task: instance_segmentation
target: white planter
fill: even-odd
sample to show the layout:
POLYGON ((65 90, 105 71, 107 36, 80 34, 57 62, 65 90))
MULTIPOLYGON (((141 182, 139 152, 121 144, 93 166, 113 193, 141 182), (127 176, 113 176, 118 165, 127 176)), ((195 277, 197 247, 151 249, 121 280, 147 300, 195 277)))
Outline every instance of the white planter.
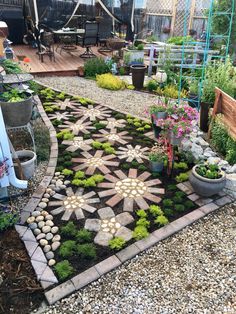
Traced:
POLYGON ((157 82, 161 84, 161 83, 165 83, 167 80, 167 75, 165 71, 157 69, 156 75, 155 78, 157 82))
POLYGON ((132 50, 124 49, 124 60, 129 59, 128 65, 139 64, 143 64, 144 58, 144 50, 132 50))
MULTIPOLYGON (((27 150, 22 150, 20 151, 16 151, 16 153, 19 159, 23 157, 27 157, 31 159, 27 160, 29 161, 21 162, 21 164, 22 169, 25 179, 29 179, 30 178, 34 175, 36 163, 36 155, 33 151, 27 150)), ((16 165, 15 163, 14 165, 16 165)))

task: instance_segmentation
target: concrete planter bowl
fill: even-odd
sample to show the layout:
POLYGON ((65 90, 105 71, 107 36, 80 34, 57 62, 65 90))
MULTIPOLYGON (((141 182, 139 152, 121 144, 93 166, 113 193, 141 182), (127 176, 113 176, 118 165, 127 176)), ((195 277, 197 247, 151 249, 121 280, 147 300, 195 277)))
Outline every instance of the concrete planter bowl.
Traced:
POLYGON ((32 114, 33 102, 33 98, 31 95, 30 97, 22 101, 18 102, 0 102, 1 107, 4 120, 6 126, 11 127, 18 127, 26 125, 30 121, 32 114))
POLYGON ((217 179, 211 179, 205 178, 196 173, 196 169, 198 165, 195 165, 193 168, 189 178, 189 180, 195 192, 200 195, 205 197, 209 197, 220 192, 225 186, 226 184, 226 176, 224 172, 222 171, 223 174, 221 178, 217 179))

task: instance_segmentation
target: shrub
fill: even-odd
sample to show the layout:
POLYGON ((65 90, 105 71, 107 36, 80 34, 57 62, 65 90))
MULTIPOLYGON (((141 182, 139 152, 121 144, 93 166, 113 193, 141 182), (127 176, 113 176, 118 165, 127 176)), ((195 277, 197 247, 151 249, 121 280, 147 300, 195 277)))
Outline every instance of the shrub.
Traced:
POLYGON ((106 74, 98 75, 96 76, 97 84, 99 87, 111 90, 117 90, 124 89, 125 87, 125 83, 120 78, 115 76, 110 73, 108 73, 106 74))
POLYGON ((69 257, 73 256, 76 250, 76 241, 72 240, 68 240, 64 242, 63 242, 60 247, 59 250, 59 254, 63 257, 69 257))
POLYGON ((185 210, 185 206, 182 204, 176 204, 175 207, 174 207, 177 212, 183 212, 185 210))
POLYGON ((177 189, 176 185, 172 184, 171 184, 167 186, 167 190, 172 191, 178 190, 177 189))
POLYGON ((120 67, 119 70, 119 75, 122 75, 120 76, 125 75, 126 72, 124 67, 120 67))
POLYGON ((94 244, 90 243, 85 243, 87 244, 78 244, 77 247, 77 254, 78 254, 80 258, 87 259, 95 259, 97 255, 96 252, 96 248, 94 244))
POLYGON ((176 191, 175 194, 176 198, 177 197, 183 198, 185 195, 185 193, 181 191, 176 191))
POLYGON ((127 163, 122 163, 121 166, 121 168, 127 170, 131 168, 131 166, 127 163))
POLYGON ((151 92, 156 90, 158 86, 157 82, 154 80, 150 80, 147 84, 147 89, 151 92))
POLYGON ((102 145, 102 143, 98 141, 94 141, 92 144, 92 147, 97 150, 97 149, 101 149, 102 145))
POLYGON ((72 166, 72 161, 65 161, 63 164, 64 167, 68 167, 72 166))
POLYGON ((187 210, 191 209, 195 207, 194 203, 190 200, 186 200, 184 203, 184 205, 187 210))
POLYGON ((164 226, 169 223, 169 222, 168 218, 163 215, 159 216, 155 219, 155 220, 154 222, 160 226, 164 226))
POLYGON ((179 183, 183 182, 188 180, 189 176, 189 174, 187 173, 181 173, 177 176, 176 177, 176 181, 179 183))
POLYGON ((155 217, 158 216, 163 215, 163 211, 161 209, 158 205, 151 205, 149 208, 150 213, 155 217))
POLYGON ((165 216, 170 217, 174 216, 174 212, 173 209, 169 208, 164 208, 164 212, 165 216))
POLYGON ((77 228, 71 220, 70 222, 69 222, 64 226, 60 228, 61 232, 61 234, 69 237, 71 236, 74 237, 77 233, 77 228))
POLYGON ((0 232, 1 232, 14 225, 14 224, 18 222, 19 218, 19 217, 18 213, 14 213, 9 211, 3 211, 2 207, 0 210, 0 232))
POLYGON ((148 228, 150 227, 150 222, 145 218, 140 218, 138 221, 137 219, 136 226, 142 226, 148 228))
POLYGON ((132 167, 136 168, 137 167, 139 166, 139 162, 138 162, 135 160, 134 159, 131 163, 132 167))
POLYGON ((91 177, 85 180, 83 180, 84 187, 96 187, 96 183, 94 179, 91 177))
POLYGON ((147 214, 145 210, 141 209, 139 210, 137 210, 136 213, 138 217, 145 218, 147 217, 147 214))
POLYGON ((111 147, 111 143, 107 142, 108 143, 103 143, 102 145, 102 149, 110 148, 111 147))
POLYGON ((183 198, 179 196, 174 196, 173 198, 173 202, 178 204, 183 202, 183 198))
POLYGON ((110 248, 115 250, 119 250, 123 248, 126 242, 122 237, 115 237, 109 241, 109 246, 110 248))
POLYGON ((105 148, 105 150, 104 150, 106 154, 116 154, 116 150, 112 147, 107 147, 109 148, 105 148))
POLYGON ((163 203, 163 206, 167 208, 168 207, 172 207, 173 205, 173 201, 170 199, 164 199, 162 203, 163 203))
POLYGON ((91 138, 91 134, 84 134, 83 137, 84 141, 86 139, 90 139, 91 138))
POLYGON ((85 76, 88 77, 96 77, 96 75, 110 72, 111 68, 109 64, 107 64, 103 58, 93 58, 85 62, 84 66, 85 76))
POLYGON ((63 100, 64 100, 66 96, 65 92, 62 92, 58 94, 57 97, 58 99, 63 100))
POLYGON ((104 181, 104 176, 99 174, 96 174, 91 177, 96 183, 100 183, 104 181))
POLYGON ((80 243, 90 242, 92 238, 92 233, 89 231, 83 228, 84 229, 81 229, 77 232, 76 237, 77 242, 80 243))
POLYGON ((107 126, 106 125, 100 122, 98 122, 94 124, 94 126, 96 129, 97 130, 103 129, 107 126))
POLYGON ((174 169, 181 170, 188 170, 188 166, 187 163, 183 162, 178 162, 180 163, 174 163, 174 169))
POLYGON ((63 169, 62 174, 66 176, 68 176, 73 175, 73 171, 69 169, 65 169, 67 168, 63 169))
POLYGON ((76 186, 84 186, 84 180, 78 179, 74 179, 73 181, 72 179, 72 184, 76 186))
POLYGON ((144 165, 142 164, 138 166, 138 169, 141 171, 146 171, 147 169, 148 168, 144 165))
POLYGON ((74 179, 83 179, 85 177, 85 173, 82 171, 77 171, 74 176, 74 179))
POLYGON ((71 265, 68 260, 64 260, 62 261, 57 263, 54 267, 55 270, 60 280, 63 280, 67 278, 74 273, 74 269, 71 265))
POLYGON ((140 240, 144 238, 148 237, 149 233, 146 227, 139 225, 141 226, 136 226, 133 232, 133 234, 132 234, 134 239, 136 240, 140 240))
POLYGON ((71 161, 72 157, 67 153, 65 151, 64 160, 67 161, 71 161))

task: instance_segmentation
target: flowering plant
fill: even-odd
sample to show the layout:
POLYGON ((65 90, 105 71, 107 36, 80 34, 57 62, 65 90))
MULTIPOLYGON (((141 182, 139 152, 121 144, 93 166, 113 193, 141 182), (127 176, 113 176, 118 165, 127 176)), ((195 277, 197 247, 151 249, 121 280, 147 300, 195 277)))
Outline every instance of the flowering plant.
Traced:
POLYGON ((181 138, 185 135, 190 133, 191 131, 192 130, 190 121, 182 119, 182 120, 176 122, 172 124, 172 126, 171 130, 175 136, 177 138, 181 138))
POLYGON ((157 142, 151 149, 149 156, 149 160, 153 162, 164 162, 166 160, 167 156, 166 151, 162 143, 161 142, 157 142))

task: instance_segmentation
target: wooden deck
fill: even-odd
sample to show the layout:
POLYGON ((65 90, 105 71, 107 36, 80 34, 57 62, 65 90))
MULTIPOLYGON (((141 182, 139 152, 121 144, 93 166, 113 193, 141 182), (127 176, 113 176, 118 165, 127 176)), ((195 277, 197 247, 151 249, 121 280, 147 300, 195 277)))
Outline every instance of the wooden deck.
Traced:
MULTIPOLYGON (((38 55, 36 54, 37 50, 30 47, 26 45, 17 45, 13 47, 16 56, 19 61, 26 57, 30 58, 30 62, 27 66, 27 70, 24 65, 24 67, 27 71, 35 75, 40 76, 50 76, 55 75, 60 76, 69 76, 78 75, 78 67, 84 64, 87 59, 80 58, 80 56, 85 50, 85 48, 79 47, 73 52, 68 52, 63 50, 60 55, 60 48, 55 54, 55 62, 50 60, 48 56, 44 56, 44 62, 40 62, 38 55)), ((102 53, 102 54, 98 52, 99 47, 92 47, 92 51, 98 56, 108 56, 110 53, 102 53)))

